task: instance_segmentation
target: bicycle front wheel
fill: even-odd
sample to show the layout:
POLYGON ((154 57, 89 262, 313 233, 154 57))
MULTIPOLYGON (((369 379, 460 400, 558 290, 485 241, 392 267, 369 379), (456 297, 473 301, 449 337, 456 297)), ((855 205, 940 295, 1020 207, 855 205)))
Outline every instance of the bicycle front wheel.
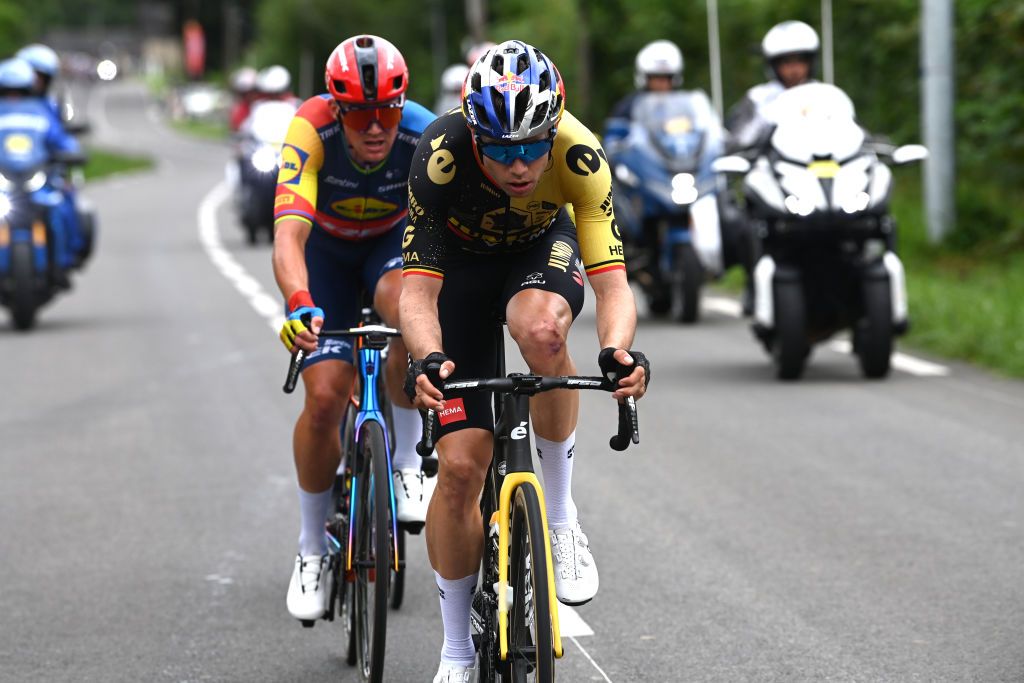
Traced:
POLYGON ((544 534, 543 517, 537 490, 532 485, 522 485, 516 488, 512 501, 509 561, 509 583, 513 590, 513 602, 509 616, 509 637, 508 676, 502 679, 516 683, 531 681, 538 683, 551 683, 554 679, 554 657, 546 549, 548 541, 544 534))
POLYGON ((384 434, 379 423, 368 420, 362 427, 359 441, 362 452, 362 463, 360 480, 360 499, 357 513, 359 517, 355 542, 357 550, 354 561, 356 571, 355 592, 356 611, 355 618, 359 669, 363 679, 375 683, 383 682, 389 583, 393 557, 390 476, 384 434))

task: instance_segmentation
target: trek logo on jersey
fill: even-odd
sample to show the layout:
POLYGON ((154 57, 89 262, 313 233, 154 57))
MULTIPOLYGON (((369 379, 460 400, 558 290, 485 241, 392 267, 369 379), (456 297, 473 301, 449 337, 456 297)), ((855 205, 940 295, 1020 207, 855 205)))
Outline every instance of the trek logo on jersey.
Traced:
POLYGON ((370 197, 353 197, 347 199, 336 201, 329 205, 332 211, 345 218, 357 220, 371 220, 384 217, 395 212, 399 208, 397 204, 383 201, 370 197))
POLYGON ((465 412, 464 403, 462 398, 454 398, 446 401, 446 406, 438 415, 439 420, 441 425, 447 425, 454 422, 465 421, 467 417, 465 412))
POLYGON ((494 86, 497 91, 503 93, 510 93, 517 94, 527 86, 524 78, 510 72, 506 72, 506 74, 498 79, 494 86))
POLYGON ((281 153, 281 165, 278 180, 280 184, 296 185, 300 184, 302 171, 305 163, 309 155, 291 144, 284 144, 281 153))

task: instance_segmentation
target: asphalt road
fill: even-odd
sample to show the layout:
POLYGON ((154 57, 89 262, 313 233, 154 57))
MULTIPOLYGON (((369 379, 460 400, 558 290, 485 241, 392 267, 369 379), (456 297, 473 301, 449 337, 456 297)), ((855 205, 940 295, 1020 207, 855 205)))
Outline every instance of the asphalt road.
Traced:
MULTIPOLYGON (((654 362, 652 389, 641 404, 641 445, 620 455, 606 449, 615 410, 606 397, 584 396, 574 491, 601 573, 601 594, 578 612, 593 634, 578 626, 557 669, 561 681, 1007 681, 1024 679, 1024 386, 958 365, 939 378, 898 371, 884 382, 864 382, 850 356, 820 348, 801 383, 780 385, 741 320, 711 311, 697 327, 644 321, 636 343, 654 362)), ((304 630, 286 614, 284 600, 299 525, 289 439, 300 400, 280 393, 287 357, 256 304, 277 301, 267 246, 248 247, 221 190, 228 146, 178 136, 153 117, 140 88, 120 82, 95 91, 88 105, 97 142, 150 153, 159 160, 155 172, 100 181, 86 189, 100 216, 99 251, 72 291, 42 312, 38 329, 26 335, 0 326, 0 681, 355 681, 342 659, 340 623, 304 630)), ((420 537, 411 540, 405 605, 389 622, 388 681, 430 681, 441 637, 437 598, 420 537)), ((571 347, 585 372, 597 351, 590 308, 576 324, 571 347)))

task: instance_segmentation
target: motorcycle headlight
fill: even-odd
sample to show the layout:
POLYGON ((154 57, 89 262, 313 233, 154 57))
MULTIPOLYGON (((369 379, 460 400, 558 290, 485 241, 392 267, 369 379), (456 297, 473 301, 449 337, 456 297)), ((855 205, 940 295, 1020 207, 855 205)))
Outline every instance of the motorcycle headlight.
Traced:
POLYGON ((865 210, 870 202, 870 196, 864 191, 846 196, 842 201, 841 206, 843 211, 849 214, 854 214, 865 210))
POLYGON ((268 146, 263 146, 256 150, 252 155, 250 160, 254 168, 261 173, 268 173, 274 170, 278 162, 278 156, 276 150, 268 146))
POLYGON ((784 203, 786 207, 791 213, 806 217, 815 211, 815 205, 813 201, 804 197, 798 197, 794 195, 790 195, 785 198, 784 203))
POLYGON ((674 202, 681 205, 685 205, 693 203, 698 198, 698 191, 695 184, 695 179, 693 175, 689 173, 679 173, 674 175, 671 182, 672 188, 671 197, 674 202))
POLYGON ((40 170, 33 175, 29 180, 25 182, 24 189, 30 193, 35 192, 42 188, 45 185, 47 178, 45 171, 40 170))
POLYGON ((9 191, 12 187, 12 182, 0 173, 0 191, 9 191))
POLYGON ((0 192, 0 219, 6 218, 9 214, 11 212, 12 206, 10 199, 6 194, 0 192))

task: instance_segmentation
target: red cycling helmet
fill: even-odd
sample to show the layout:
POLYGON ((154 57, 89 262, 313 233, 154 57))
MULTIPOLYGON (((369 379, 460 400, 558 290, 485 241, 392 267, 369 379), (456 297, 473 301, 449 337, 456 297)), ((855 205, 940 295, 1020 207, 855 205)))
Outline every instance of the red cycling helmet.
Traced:
POLYGON ((325 75, 326 86, 331 95, 342 105, 357 106, 372 105, 400 98, 400 102, 404 102, 404 94, 408 86, 408 69, 404 58, 395 46, 387 40, 373 35, 360 35, 347 39, 338 45, 327 60, 325 75))

